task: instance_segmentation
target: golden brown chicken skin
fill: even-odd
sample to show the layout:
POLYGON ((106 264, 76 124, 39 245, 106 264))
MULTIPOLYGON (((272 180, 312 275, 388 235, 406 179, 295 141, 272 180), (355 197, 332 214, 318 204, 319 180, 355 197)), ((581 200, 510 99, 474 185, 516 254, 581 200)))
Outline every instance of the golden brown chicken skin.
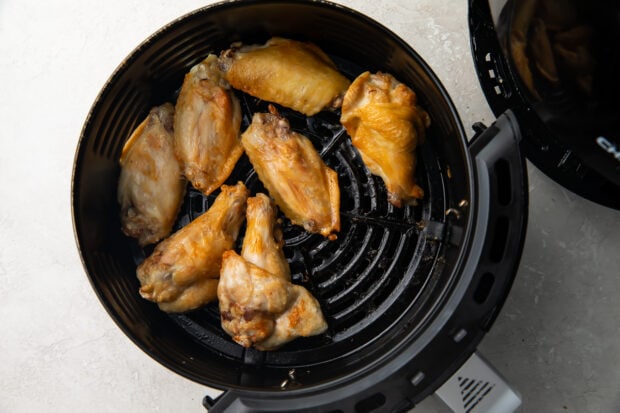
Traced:
POLYGON ((209 55, 205 60, 192 68, 186 75, 177 101, 174 125, 175 146, 177 155, 182 164, 184 174, 195 188, 208 195, 222 185, 229 176, 243 152, 239 139, 241 118, 242 116, 239 102, 222 76, 217 63, 217 56, 209 55))
POLYGON ((413 204, 424 195, 422 188, 417 185, 414 177, 416 165, 416 147, 425 139, 426 129, 430 124, 430 117, 417 103, 416 95, 409 87, 395 79, 392 75, 379 72, 375 74, 365 72, 355 79, 345 95, 342 108, 341 121, 359 152, 367 168, 374 174, 382 178, 387 188, 389 202, 398 207, 413 204))
POLYGON ((277 208, 269 197, 263 193, 259 193, 254 197, 248 198, 247 203, 246 220, 247 226, 242 245, 241 256, 249 262, 272 273, 277 274, 286 280, 290 280, 290 269, 283 251, 284 240, 277 215, 277 208))
POLYGON ((263 351, 274 350, 291 341, 299 337, 309 337, 324 333, 328 326, 320 309, 320 305, 316 299, 307 289, 302 286, 288 283, 288 300, 286 309, 275 318, 275 327, 272 334, 260 342, 255 344, 254 347, 263 351))
POLYGON ((339 108, 350 81, 341 74, 333 62, 319 47, 312 43, 298 41, 277 37, 269 39, 264 45, 235 45, 220 54, 221 66, 228 81, 235 88, 266 101, 280 104, 309 116, 313 115, 324 109, 339 108))
POLYGON ((272 334, 275 328, 275 318, 286 310, 288 302, 288 287, 290 283, 283 277, 269 272, 245 260, 234 251, 230 250, 225 252, 223 256, 221 278, 217 289, 222 327, 232 338, 236 342, 245 347, 250 347, 264 340, 272 334))
POLYGON ((170 102, 152 109, 146 118, 134 131, 124 146, 120 160, 121 170, 118 185, 117 199, 120 205, 122 230, 126 235, 136 238, 140 246, 158 242, 170 234, 184 196, 186 182, 181 172, 181 167, 174 153, 173 136, 173 126, 174 108, 170 102))
POLYGON ((215 300, 217 295, 217 286, 223 253, 232 248, 245 217, 246 202, 249 192, 241 182, 234 186, 223 185, 222 190, 210 208, 203 214, 157 245, 154 251, 137 269, 137 276, 141 284, 140 293, 143 298, 158 303, 160 308, 167 312, 182 312, 192 310, 215 300))
POLYGON ((222 327, 237 343, 245 347, 253 346, 260 350, 274 350, 286 343, 300 336, 306 337, 324 332, 327 327, 317 300, 304 287, 290 283, 290 270, 282 249, 282 235, 276 217, 276 207, 266 195, 258 193, 256 197, 248 199, 247 218, 247 228, 240 257, 235 251, 228 251, 224 253, 220 280, 217 291, 218 295, 222 327))
POLYGON ((326 237, 335 238, 335 232, 340 231, 340 192, 337 173, 325 164, 308 138, 291 130, 289 122, 271 107, 272 113, 255 113, 251 124, 242 135, 242 144, 259 178, 284 214, 295 224, 303 227, 309 232, 321 234, 326 237))

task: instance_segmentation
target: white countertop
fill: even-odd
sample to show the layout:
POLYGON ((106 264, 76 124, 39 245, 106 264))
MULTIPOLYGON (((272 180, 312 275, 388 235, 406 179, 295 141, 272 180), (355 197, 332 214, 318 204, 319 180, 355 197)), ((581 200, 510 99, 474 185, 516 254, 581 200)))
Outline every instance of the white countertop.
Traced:
MULTIPOLYGON (((123 335, 99 303, 82 268, 73 235, 70 199, 72 163, 82 124, 99 90, 113 70, 140 42, 169 21, 213 1, 184 0, 176 1, 112 0, 107 1, 45 0, 2 0, 0 9, 0 188, 0 412, 67 411, 114 412, 200 412, 203 395, 219 393, 178 376, 152 360, 123 335)), ((530 216, 525 249, 517 281, 495 325, 481 345, 481 351, 519 391, 524 399, 523 412, 619 412, 620 404, 620 213, 586 201, 564 190, 530 166, 530 216)), ((470 53, 466 0, 339 0, 386 25, 412 45, 431 66, 451 95, 467 129, 474 121, 492 122, 493 118, 477 82, 470 53)), ((435 413, 439 405, 430 398, 414 411, 435 413)))

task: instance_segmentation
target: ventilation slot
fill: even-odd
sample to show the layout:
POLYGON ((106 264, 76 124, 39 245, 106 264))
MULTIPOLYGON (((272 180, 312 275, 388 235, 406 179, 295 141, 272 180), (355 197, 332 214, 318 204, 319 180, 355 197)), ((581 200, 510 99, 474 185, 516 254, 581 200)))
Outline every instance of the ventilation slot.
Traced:
POLYGON ((512 193, 510 167, 509 163, 505 159, 501 159, 496 162, 494 166, 495 172, 497 179, 497 201, 503 206, 509 205, 512 199, 512 193))
POLYGON ((482 276, 474 293, 474 299, 477 303, 482 304, 486 301, 492 289, 495 280, 495 276, 491 273, 486 273, 482 275, 482 276))
POLYGON ((385 396, 381 393, 377 393, 373 395, 356 403, 355 408, 355 413, 369 413, 379 408, 385 404, 386 400, 385 396))
POLYGON ((469 413, 474 412, 475 407, 492 391, 494 384, 487 381, 477 380, 462 377, 458 377, 458 381, 463 403, 464 412, 469 413))
POLYGON ((502 215, 497 218, 495 222, 495 227, 493 233, 493 237, 491 245, 490 255, 489 257, 493 263, 497 263, 501 262, 504 255, 506 245, 508 240, 509 230, 509 219, 505 216, 502 215))

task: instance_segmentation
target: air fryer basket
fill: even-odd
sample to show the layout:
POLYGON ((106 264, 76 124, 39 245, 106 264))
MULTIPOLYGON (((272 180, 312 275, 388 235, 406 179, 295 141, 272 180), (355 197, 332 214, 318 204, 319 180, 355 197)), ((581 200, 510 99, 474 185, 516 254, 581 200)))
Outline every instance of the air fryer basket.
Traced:
MULTIPOLYGON (((468 144, 454 107, 437 78, 414 50, 383 26, 350 9, 322 1, 249 1, 226 2, 200 9, 169 24, 136 48, 112 75, 95 102, 84 126, 76 154, 73 177, 73 210, 76 238, 88 278, 107 311, 131 340, 157 361, 185 377, 209 386, 228 390, 218 407, 235 406, 233 411, 277 410, 290 411, 300 408, 363 410, 361 406, 372 406, 388 411, 406 408, 433 391, 467 358, 492 323, 512 283, 522 248, 527 202, 524 164, 518 145, 518 130, 510 112, 468 144), (433 120, 426 141, 419 149, 418 180, 427 195, 417 206, 398 209, 389 204, 382 180, 369 174, 338 120, 339 113, 323 112, 309 119, 284 107, 278 110, 290 120, 292 127, 309 137, 327 164, 339 173, 342 227, 335 242, 306 232, 284 220, 285 252, 291 266, 293 282, 306 286, 318 298, 329 325, 327 334, 295 341, 272 353, 239 347, 220 329, 217 303, 183 315, 166 314, 139 296, 135 268, 153 248, 143 249, 121 233, 116 195, 120 153, 126 139, 153 106, 175 99, 185 73, 210 52, 217 53, 235 41, 262 42, 275 35, 316 42, 350 79, 365 70, 386 71, 412 87, 433 120)), ((175 228, 181 228, 208 208, 216 194, 206 197, 190 187, 175 228)), ((244 155, 228 182, 244 181, 253 194, 264 190, 244 155)), ((244 114, 242 129, 248 126, 253 112, 266 110, 267 103, 238 92, 244 114)))
MULTIPOLYGON (((564 187, 575 193, 592 201, 611 208, 620 209, 620 187, 617 183, 620 168, 614 158, 600 148, 594 139, 597 135, 594 131, 584 132, 583 129, 590 130, 597 123, 596 119, 581 118, 573 113, 567 114, 571 119, 556 120, 552 122, 554 115, 550 113, 545 114, 544 105, 531 101, 505 50, 506 46, 500 45, 500 37, 505 43, 514 2, 506 2, 497 28, 494 24, 488 0, 469 0, 469 24, 473 57, 482 89, 493 112, 498 115, 510 108, 517 115, 523 137, 522 149, 529 160, 544 173, 564 187), (560 125, 565 129, 563 134, 558 135, 557 130, 560 125), (555 125, 554 132, 547 123, 555 125)), ((611 129, 608 122, 612 116, 607 115, 607 122, 598 123, 607 130, 611 129)), ((617 89, 618 81, 609 85, 609 90, 617 89)), ((592 2, 596 5, 604 6, 604 2, 592 2)), ((573 112, 581 106, 574 104, 573 112)), ((614 109, 608 105, 607 112, 614 109)), ((614 59, 610 51, 609 60, 614 59)), ((609 2, 609 10, 613 3, 609 2)), ((571 104, 572 100, 566 99, 571 104)))

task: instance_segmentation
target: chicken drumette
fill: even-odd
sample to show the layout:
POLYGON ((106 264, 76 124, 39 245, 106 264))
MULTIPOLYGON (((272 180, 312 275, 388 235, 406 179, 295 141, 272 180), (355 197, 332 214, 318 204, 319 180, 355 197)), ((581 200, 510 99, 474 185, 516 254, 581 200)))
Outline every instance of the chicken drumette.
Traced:
POLYGON ((245 347, 253 346, 260 350, 274 350, 286 343, 300 336, 306 337, 322 333, 328 328, 317 301, 304 287, 290 283, 290 268, 281 248, 283 244, 280 229, 276 219, 276 208, 265 194, 258 194, 255 198, 248 198, 247 219, 247 228, 242 250, 242 256, 231 250, 224 253, 219 283, 217 292, 223 329, 232 337, 234 341, 245 347))
POLYGON ((182 312, 195 309, 216 299, 218 281, 223 252, 232 248, 244 219, 247 199, 249 192, 241 182, 234 186, 223 185, 220 193, 211 207, 203 214, 157 245, 154 251, 137 269, 137 276, 141 283, 140 294, 144 298, 157 303, 162 310, 169 312, 182 312))

